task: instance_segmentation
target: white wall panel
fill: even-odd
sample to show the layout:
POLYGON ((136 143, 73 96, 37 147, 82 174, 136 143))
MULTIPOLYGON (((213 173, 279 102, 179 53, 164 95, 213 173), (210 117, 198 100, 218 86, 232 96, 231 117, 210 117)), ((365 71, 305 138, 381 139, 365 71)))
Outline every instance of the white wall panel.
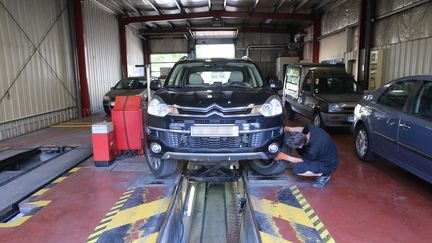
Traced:
POLYGON ((138 68, 134 66, 136 65, 143 65, 144 63, 143 47, 142 40, 135 32, 136 31, 132 28, 127 26, 126 28, 127 50, 128 72, 128 76, 144 76, 144 68, 142 67, 138 68))
POLYGON ((121 77, 120 58, 119 35, 118 22, 116 17, 102 10, 92 1, 86 0, 83 7, 86 56, 87 73, 90 97, 90 109, 92 113, 102 111, 103 109, 102 103, 104 94, 109 91, 114 84, 119 81, 121 77))
POLYGON ((327 37, 320 40, 319 59, 320 62, 326 60, 338 59, 342 59, 344 58, 344 54, 347 50, 347 35, 346 31, 342 31, 344 32, 337 33, 327 37))
POLYGON ((378 49, 384 49, 383 72, 383 82, 387 82, 400 77, 411 75, 432 74, 432 37, 429 38, 387 45, 377 48, 378 49))
POLYGON ((66 0, 24 0, 6 1, 2 0, 0 4, 0 129, 0 140, 25 133, 51 125, 58 122, 77 117, 75 81, 73 71, 72 49, 66 0), (69 114, 59 116, 59 112, 69 114))

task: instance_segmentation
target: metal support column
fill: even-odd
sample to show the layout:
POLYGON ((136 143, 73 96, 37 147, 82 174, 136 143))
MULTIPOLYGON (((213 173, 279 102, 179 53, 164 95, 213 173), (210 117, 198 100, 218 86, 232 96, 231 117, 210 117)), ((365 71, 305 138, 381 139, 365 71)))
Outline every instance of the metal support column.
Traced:
POLYGON ((374 0, 367 0, 366 16, 365 33, 365 38, 364 43, 365 53, 364 72, 364 76, 365 88, 367 87, 368 89, 369 77, 370 57, 370 53, 372 38, 372 23, 374 15, 375 5, 376 7, 376 1, 374 0))
POLYGON ((128 73, 127 54, 126 32, 126 26, 124 22, 120 19, 118 20, 119 26, 119 30, 120 50, 120 55, 121 67, 122 77, 124 78, 128 77, 128 73))
POLYGON ((86 117, 90 115, 90 100, 88 86, 87 76, 86 69, 85 48, 84 37, 83 18, 81 0, 74 0, 75 25, 76 39, 76 44, 79 76, 80 84, 80 88, 82 111, 82 117, 86 117))
POLYGON ((318 63, 319 61, 319 52, 320 44, 318 38, 320 34, 321 30, 321 19, 317 19, 319 20, 315 20, 313 26, 313 38, 312 42, 313 48, 313 63, 318 63))
POLYGON ((359 23, 359 30, 358 47, 356 60, 357 68, 356 80, 361 83, 363 79, 363 74, 362 76, 363 70, 363 65, 362 50, 364 49, 365 37, 365 30, 366 16, 367 0, 361 0, 360 5, 360 11, 358 23, 359 23))
POLYGON ((148 39, 143 39, 142 42, 143 49, 144 65, 150 65, 150 44, 148 39))

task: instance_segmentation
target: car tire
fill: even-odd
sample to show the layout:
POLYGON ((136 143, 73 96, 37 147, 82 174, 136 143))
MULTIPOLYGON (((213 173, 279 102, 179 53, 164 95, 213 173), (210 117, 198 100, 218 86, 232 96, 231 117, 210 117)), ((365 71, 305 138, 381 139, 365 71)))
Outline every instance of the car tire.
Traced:
POLYGON ((355 131, 355 142, 354 146, 357 157, 361 160, 366 161, 372 161, 375 157, 373 153, 370 149, 370 142, 367 130, 365 126, 364 125, 360 125, 355 131))
POLYGON ((280 174, 284 172, 288 165, 288 162, 281 160, 252 160, 250 164, 251 168, 256 172, 261 175, 271 175, 280 174))
POLYGON ((285 114, 286 120, 292 120, 290 121, 294 120, 295 116, 295 112, 292 109, 291 105, 288 103, 286 103, 285 108, 285 114))
POLYGON ((325 127, 324 123, 323 122, 322 118, 320 114, 320 111, 316 111, 315 113, 314 111, 313 118, 313 124, 316 126, 324 129, 325 127))
POLYGON ((160 178, 165 177, 172 174, 176 171, 178 163, 178 161, 177 160, 169 159, 162 159, 159 157, 154 155, 146 146, 145 149, 146 158, 147 164, 150 169, 152 173, 156 178, 160 178))
POLYGON ((153 156, 146 156, 151 158, 147 159, 147 163, 151 171, 156 178, 162 178, 171 175, 176 171, 177 167, 177 160, 169 159, 161 159, 157 157, 153 156))

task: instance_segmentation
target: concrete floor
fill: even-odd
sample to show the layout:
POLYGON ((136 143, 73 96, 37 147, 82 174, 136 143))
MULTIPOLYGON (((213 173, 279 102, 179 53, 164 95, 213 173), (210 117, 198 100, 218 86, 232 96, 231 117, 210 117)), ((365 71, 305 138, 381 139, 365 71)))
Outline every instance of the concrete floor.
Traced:
MULTIPOLYGON (((332 236, 338 242, 428 242, 432 237, 432 185, 416 177, 385 160, 381 159, 368 163, 357 160, 353 150, 353 139, 349 131, 336 129, 329 132, 337 144, 341 165, 327 186, 321 190, 311 188, 312 179, 294 176, 288 169, 289 183, 298 187, 307 201, 325 225, 332 236)), ((94 168, 91 158, 80 165, 80 169, 42 195, 41 199, 51 202, 20 226, 10 227, 0 224, 0 238, 2 242, 85 242, 96 226, 124 192, 129 187, 139 179, 143 172, 139 170, 116 170, 112 168, 94 168)), ((48 128, 26 135, 0 142, 0 148, 32 144, 90 144, 90 127, 77 127, 75 128, 48 128)), ((288 125, 296 126, 308 123, 300 117, 288 125)), ((106 119, 103 115, 97 115, 83 121, 90 122, 106 119)), ((135 163, 125 159, 119 163, 135 163)), ((294 243, 299 239, 292 239, 294 243)))

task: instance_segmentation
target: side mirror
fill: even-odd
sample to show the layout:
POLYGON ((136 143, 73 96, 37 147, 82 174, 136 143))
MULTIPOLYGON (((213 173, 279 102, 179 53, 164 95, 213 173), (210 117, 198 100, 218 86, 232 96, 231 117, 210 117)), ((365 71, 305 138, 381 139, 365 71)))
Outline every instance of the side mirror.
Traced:
POLYGON ((282 89, 283 85, 281 81, 280 80, 272 79, 271 79, 269 83, 269 88, 273 90, 278 91, 282 89))
POLYGON ((160 80, 156 79, 158 80, 152 80, 150 83, 150 90, 155 91, 156 91, 162 88, 162 84, 161 84, 160 80))

